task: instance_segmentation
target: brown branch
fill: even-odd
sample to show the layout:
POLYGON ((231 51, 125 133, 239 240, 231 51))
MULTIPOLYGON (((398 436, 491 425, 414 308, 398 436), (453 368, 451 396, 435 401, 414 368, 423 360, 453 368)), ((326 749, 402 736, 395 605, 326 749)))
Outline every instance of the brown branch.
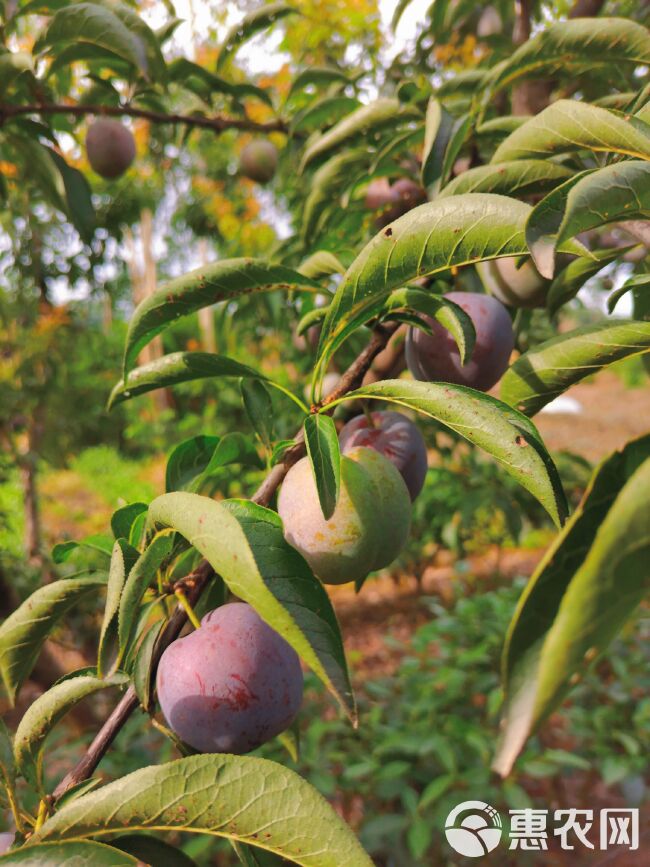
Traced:
MULTIPOLYGON (((123 726, 140 703, 133 687, 129 687, 100 730, 77 765, 63 778, 54 791, 52 797, 55 802, 71 788, 91 776, 123 726)), ((377 326, 369 343, 342 376, 337 385, 313 410, 325 407, 360 385, 373 360, 385 347, 400 325, 392 324, 387 326, 377 326)), ((305 452, 302 428, 295 438, 295 445, 285 453, 283 460, 272 469, 262 484, 250 499, 261 506, 268 504, 290 468, 305 452)), ((158 664, 165 649, 178 638, 187 621, 187 614, 180 604, 174 611, 158 640, 152 657, 151 668, 151 681, 154 682, 158 664)), ((210 564, 203 559, 194 571, 178 582, 176 586, 182 586, 191 605, 196 603, 208 582, 215 574, 210 564)))
POLYGON ((606 0, 576 0, 576 1, 568 14, 569 19, 584 17, 596 17, 600 12, 606 0))
POLYGON ((34 114, 42 115, 63 114, 78 116, 94 115, 119 117, 126 116, 146 119, 153 123, 182 124, 221 132, 231 129, 263 133, 288 131, 288 125, 282 118, 264 122, 258 122, 246 117, 239 118, 216 115, 210 117, 172 113, 157 112, 131 106, 118 106, 70 104, 59 103, 55 104, 44 103, 25 105, 0 104, 0 127, 4 121, 13 117, 34 114))

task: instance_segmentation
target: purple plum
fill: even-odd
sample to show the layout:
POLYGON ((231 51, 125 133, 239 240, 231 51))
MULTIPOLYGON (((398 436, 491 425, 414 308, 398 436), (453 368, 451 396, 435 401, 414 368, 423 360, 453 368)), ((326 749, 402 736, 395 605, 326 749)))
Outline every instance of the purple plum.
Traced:
POLYGON ((102 117, 89 126, 86 137, 86 150, 89 163, 95 172, 106 179, 114 179, 122 175, 129 167, 135 158, 136 150, 135 140, 131 132, 120 122, 102 117))

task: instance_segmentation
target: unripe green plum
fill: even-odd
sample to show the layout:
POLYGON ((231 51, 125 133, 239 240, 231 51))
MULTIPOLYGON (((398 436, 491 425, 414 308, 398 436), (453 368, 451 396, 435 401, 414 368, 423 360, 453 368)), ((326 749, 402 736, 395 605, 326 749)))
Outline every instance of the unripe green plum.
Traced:
POLYGON ((239 602, 225 605, 209 613, 202 619, 200 628, 171 644, 162 655, 157 674, 157 694, 166 722, 179 738, 201 752, 246 753, 271 739, 291 725, 301 705, 303 690, 303 675, 297 654, 283 638, 262 620, 250 605, 239 602))
POLYGON ((403 414, 393 411, 376 411, 370 413, 372 423, 364 413, 352 419, 342 429, 339 436, 340 447, 343 454, 359 446, 371 448, 377 451, 393 463, 402 475, 410 494, 411 500, 415 499, 422 489, 428 468, 426 444, 418 427, 403 414))
POLYGON ((259 139, 251 142, 244 147, 240 155, 239 166, 240 173, 246 177, 261 184, 268 183, 275 175, 278 163, 278 151, 272 143, 264 139, 259 139))
POLYGON ((521 267, 517 268, 518 259, 514 256, 482 262, 477 265, 477 270, 486 289, 495 297, 503 303, 516 308, 532 308, 544 306, 550 282, 544 279, 539 273, 531 261, 526 261, 521 267))
POLYGON ((476 332, 476 341, 471 360, 462 366, 458 348, 451 334, 436 321, 428 317, 424 317, 432 329, 431 336, 421 329, 411 328, 407 336, 405 353, 408 367, 415 379, 434 382, 447 382, 487 391, 495 385, 507 368, 514 345, 514 334, 510 317, 502 303, 495 298, 483 294, 464 292, 450 292, 445 297, 459 305, 472 319, 476 332))
POLYGON ((135 140, 131 132, 121 123, 111 119, 102 118, 95 121, 89 126, 86 136, 86 150, 89 163, 95 172, 106 179, 114 179, 122 175, 133 162, 136 152, 135 140))
POLYGON ((390 461, 374 450, 360 447, 341 456, 341 481, 339 498, 335 511, 328 520, 323 516, 309 458, 303 458, 290 469, 283 483, 278 499, 278 512, 283 521, 285 538, 307 561, 313 571, 324 583, 341 584, 365 578, 369 572, 387 566, 397 555, 406 541, 410 527, 410 496, 400 473, 390 461))

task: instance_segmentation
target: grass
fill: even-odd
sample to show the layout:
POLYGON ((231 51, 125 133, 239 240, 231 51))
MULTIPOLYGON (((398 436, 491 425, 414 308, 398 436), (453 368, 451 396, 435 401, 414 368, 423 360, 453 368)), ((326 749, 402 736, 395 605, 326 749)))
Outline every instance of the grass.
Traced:
POLYGON ((98 446, 85 450, 71 461, 71 469, 76 473, 112 508, 116 508, 126 503, 138 501, 148 502, 155 497, 157 492, 154 486, 144 478, 144 468, 142 464, 124 457, 111 446, 98 446))

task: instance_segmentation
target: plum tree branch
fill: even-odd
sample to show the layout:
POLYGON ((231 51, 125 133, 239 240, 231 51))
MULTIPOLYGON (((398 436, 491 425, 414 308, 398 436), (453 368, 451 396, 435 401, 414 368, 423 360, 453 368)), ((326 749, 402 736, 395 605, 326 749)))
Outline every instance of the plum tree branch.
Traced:
MULTIPOLYGON (((130 716, 140 703, 138 697, 132 685, 127 690, 104 723, 85 753, 74 768, 62 779, 53 792, 51 799, 55 802, 68 790, 91 776, 130 716)), ((400 325, 393 324, 376 326, 367 345, 343 374, 336 386, 313 410, 324 407, 358 387, 375 358, 385 347, 400 325)), ((267 505, 288 471, 305 453, 304 436, 301 428, 294 439, 294 444, 285 454, 282 461, 273 468, 251 498, 252 502, 262 505, 267 505)), ((156 643, 151 662, 152 683, 164 650, 179 636, 188 619, 186 610, 180 603, 175 609, 156 643)), ((207 560, 202 560, 192 572, 175 584, 181 588, 190 606, 195 605, 208 582, 216 574, 207 560)))
POLYGON ((288 124, 283 119, 276 119, 264 122, 258 122, 246 117, 237 118, 220 115, 208 116, 158 112, 132 106, 111 106, 96 104, 43 103, 22 105, 8 104, 0 104, 0 126, 7 120, 16 117, 33 114, 43 115, 66 114, 77 116, 89 115, 115 117, 129 116, 148 120, 153 123, 179 124, 212 130, 219 133, 231 129, 261 133, 278 132, 287 132, 288 124))

